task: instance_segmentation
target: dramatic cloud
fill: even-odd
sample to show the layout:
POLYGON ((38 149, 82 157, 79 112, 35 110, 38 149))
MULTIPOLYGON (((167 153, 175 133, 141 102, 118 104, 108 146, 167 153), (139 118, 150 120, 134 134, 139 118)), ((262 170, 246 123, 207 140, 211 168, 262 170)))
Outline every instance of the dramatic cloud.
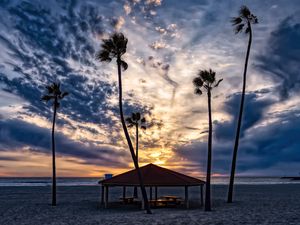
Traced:
POLYGON ((291 93, 299 92, 300 88, 300 66, 299 62, 300 48, 300 25, 299 21, 300 17, 298 16, 290 16, 283 20, 280 24, 277 29, 272 32, 270 37, 264 54, 258 56, 258 67, 269 74, 269 75, 278 85, 278 90, 282 98, 286 99, 289 95, 291 93))
MULTIPOLYGON (((116 148, 112 146, 102 145, 97 145, 93 143, 86 143, 69 139, 68 137, 58 132, 56 135, 57 155, 76 157, 82 159, 84 163, 93 164, 97 166, 103 166, 126 167, 127 155, 125 150, 116 148)), ((21 149, 25 146, 34 151, 47 153, 51 150, 50 137, 50 130, 19 120, 7 120, 5 121, 0 121, 0 138, 1 146, 0 144, 1 151, 8 151, 21 149)))
POLYGON ((300 101, 297 96, 300 88, 299 71, 300 52, 299 5, 297 0, 262 2, 258 0, 237 1, 151 0, 109 0, 97 1, 55 0, 51 1, 5 0, 0 2, 0 98, 0 162, 7 175, 17 174, 19 167, 27 175, 47 175, 47 170, 40 161, 47 161, 50 154, 50 132, 52 113, 51 105, 40 101, 47 84, 59 80, 63 90, 71 93, 61 103, 57 123, 57 151, 63 166, 58 168, 65 175, 101 176, 105 172, 116 172, 132 166, 126 143, 119 119, 117 75, 115 60, 108 64, 97 62, 94 55, 100 48, 101 40, 116 31, 124 33, 129 38, 127 53, 123 56, 130 67, 123 73, 124 111, 127 116, 136 111, 142 112, 148 120, 148 129, 140 134, 140 163, 152 162, 197 175, 205 171, 207 136, 207 95, 194 96, 192 80, 198 70, 212 68, 223 81, 213 94, 214 140, 214 173, 223 175, 228 173, 231 157, 240 97, 242 73, 247 42, 247 35, 235 35, 229 20, 236 15, 241 4, 247 4, 260 21, 253 28, 253 41, 249 64, 246 101, 237 171, 241 174, 280 174, 279 166, 290 172, 300 170, 296 165, 299 160, 296 150, 300 148, 297 139, 300 101))

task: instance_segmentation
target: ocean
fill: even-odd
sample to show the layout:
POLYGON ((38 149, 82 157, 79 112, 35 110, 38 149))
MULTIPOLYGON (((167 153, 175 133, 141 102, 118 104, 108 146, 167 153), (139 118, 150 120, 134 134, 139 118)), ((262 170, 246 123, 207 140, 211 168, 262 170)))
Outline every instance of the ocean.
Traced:
MULTIPOLYGON (((0 177, 0 186, 12 187, 21 186, 50 186, 52 181, 50 177, 28 177, 24 178, 16 177, 0 177)), ((300 180, 296 181, 293 181, 289 179, 282 179, 279 177, 236 177, 235 184, 244 185, 260 185, 283 184, 300 184, 300 180)), ((57 185, 60 186, 97 186, 100 178, 76 177, 67 177, 69 178, 63 177, 65 178, 57 178, 57 185)), ((228 185, 229 177, 212 177, 212 184, 217 185, 228 185)), ((203 177, 202 180, 206 180, 203 177)))

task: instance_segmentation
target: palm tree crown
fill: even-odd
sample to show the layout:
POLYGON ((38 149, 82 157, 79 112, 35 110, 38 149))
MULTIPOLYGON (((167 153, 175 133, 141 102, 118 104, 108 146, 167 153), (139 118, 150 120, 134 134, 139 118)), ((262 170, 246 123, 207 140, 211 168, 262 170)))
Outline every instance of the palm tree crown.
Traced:
POLYGON ((246 34, 250 32, 250 24, 257 24, 258 22, 258 20, 256 16, 252 14, 248 7, 244 6, 242 6, 239 11, 239 16, 237 17, 233 17, 231 21, 232 25, 235 26, 235 30, 236 34, 242 32, 243 30, 246 34))
POLYGON ((128 39, 125 37, 123 33, 115 33, 108 39, 103 39, 103 42, 101 46, 101 50, 96 54, 96 59, 100 60, 98 61, 110 62, 115 58, 119 61, 124 71, 128 68, 128 64, 123 60, 121 58, 126 52, 128 39))
POLYGON ((42 101, 46 101, 47 102, 51 100, 54 100, 53 105, 54 106, 58 108, 60 105, 60 103, 58 101, 62 99, 70 93, 66 92, 62 92, 60 89, 60 83, 58 82, 54 82, 50 85, 46 86, 47 91, 48 93, 41 98, 42 101))
POLYGON ((216 80, 215 75, 216 77, 216 72, 212 71, 214 70, 208 69, 210 70, 200 70, 198 73, 196 78, 194 78, 193 83, 195 87, 195 94, 200 95, 201 95, 203 91, 201 90, 205 89, 207 91, 209 91, 214 88, 218 86, 223 79, 221 79, 217 81, 216 80))
POLYGON ((131 117, 126 118, 126 120, 128 124, 127 126, 130 128, 135 126, 139 126, 142 128, 140 129, 146 130, 146 125, 145 127, 146 120, 143 116, 143 118, 141 118, 141 114, 138 112, 134 113, 132 113, 131 117))

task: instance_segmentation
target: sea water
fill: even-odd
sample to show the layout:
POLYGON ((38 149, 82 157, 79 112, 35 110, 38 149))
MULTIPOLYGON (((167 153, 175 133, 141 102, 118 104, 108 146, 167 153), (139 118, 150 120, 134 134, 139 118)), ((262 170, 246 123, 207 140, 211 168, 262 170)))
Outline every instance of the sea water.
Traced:
MULTIPOLYGON (((2 177, 0 180, 0 186, 49 186, 53 183, 51 177, 28 177, 24 178, 16 177, 2 177)), ((236 177, 235 184, 244 185, 260 185, 283 184, 300 184, 300 181, 293 181, 289 179, 282 179, 279 177, 236 177)), ((98 186, 98 181, 103 178, 98 178, 92 177, 94 178, 82 177, 71 177, 65 178, 57 178, 57 186, 98 186)), ((227 185, 229 181, 229 177, 212 177, 212 184, 219 185, 227 185)), ((205 178, 198 178, 201 179, 205 181, 205 178)))

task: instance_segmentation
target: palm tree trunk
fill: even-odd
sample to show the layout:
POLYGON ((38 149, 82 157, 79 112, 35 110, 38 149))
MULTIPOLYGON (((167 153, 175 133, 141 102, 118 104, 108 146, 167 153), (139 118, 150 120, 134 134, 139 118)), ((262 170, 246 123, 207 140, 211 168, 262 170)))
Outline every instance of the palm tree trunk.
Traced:
POLYGON ((144 202, 145 209, 148 214, 150 214, 152 213, 149 206, 146 190, 144 185, 142 175, 138 165, 137 159, 135 155, 134 149, 127 129, 123 113, 122 96, 122 87, 121 68, 121 60, 119 56, 117 59, 118 72, 119 90, 119 105, 121 121, 124 132, 129 148, 132 158, 135 168, 137 171, 139 181, 142 194, 144 202))
POLYGON ((136 125, 136 156, 137 162, 139 162, 138 157, 138 147, 139 143, 137 142, 139 142, 138 129, 138 122, 136 125))
POLYGON ((227 202, 232 204, 233 198, 233 190, 235 174, 236 165, 237 153, 238 151, 240 134, 242 122, 244 104, 246 85, 246 79, 248 63, 250 52, 252 40, 252 30, 251 25, 248 21, 248 26, 250 30, 249 33, 249 37, 247 50, 244 68, 243 79, 243 84, 241 100, 240 105, 238 121, 236 133, 234 148, 231 169, 230 181, 229 185, 228 196, 227 202))
MULTIPOLYGON (((138 133, 138 123, 137 121, 136 128, 136 158, 138 163, 138 140, 139 142, 138 138, 139 140, 138 133)), ((134 187, 134 191, 133 196, 134 198, 138 198, 137 187, 134 187)))
POLYGON ((56 170, 55 153, 55 136, 54 138, 55 128, 56 113, 57 107, 57 98, 55 98, 54 103, 53 123, 52 126, 52 174, 52 206, 56 206, 56 170))
POLYGON ((208 152, 207 165, 206 184, 205 203, 205 211, 211 211, 211 170, 212 152, 212 126, 211 107, 211 93, 209 88, 207 93, 208 97, 208 105, 209 123, 209 127, 208 146, 208 152))

